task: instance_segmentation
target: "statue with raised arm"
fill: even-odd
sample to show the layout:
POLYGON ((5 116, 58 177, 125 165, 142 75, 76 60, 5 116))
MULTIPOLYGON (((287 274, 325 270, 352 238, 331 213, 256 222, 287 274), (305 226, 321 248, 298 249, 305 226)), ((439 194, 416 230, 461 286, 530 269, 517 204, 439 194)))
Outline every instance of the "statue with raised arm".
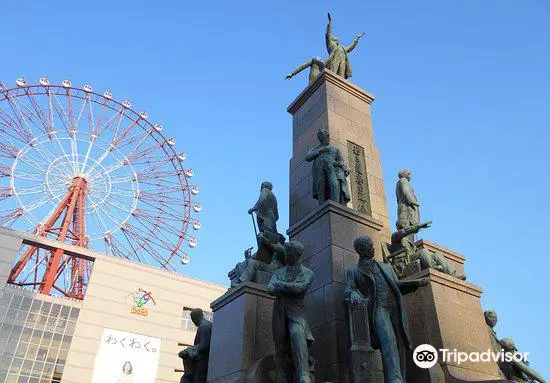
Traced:
MULTIPOLYGON (((544 378, 530 367, 528 361, 518 361, 514 360, 508 361, 505 360, 497 362, 503 376, 515 382, 533 383, 535 382, 546 383, 544 378)), ((512 353, 519 352, 515 345, 513 340, 509 338, 499 339, 494 329, 497 323, 497 313, 491 309, 484 312, 485 321, 488 327, 489 333, 493 347, 493 352, 497 355, 500 351, 512 353)))
POLYGON ((279 269, 274 272, 267 287, 268 293, 276 297, 273 307, 272 328, 274 344, 277 358, 285 376, 286 383, 308 383, 312 381, 310 373, 311 369, 308 347, 313 343, 314 339, 307 322, 304 310, 304 298, 314 278, 314 272, 301 264, 301 258, 303 251, 303 245, 295 240, 281 245, 276 245, 277 251, 284 256, 286 266, 279 269))
POLYGON ((404 169, 398 172, 398 181, 396 187, 396 195, 398 206, 398 222, 402 228, 420 224, 419 208, 420 204, 413 188, 410 183, 411 177, 411 171, 407 169, 404 169))
POLYGON ((205 318, 202 309, 196 308, 190 311, 191 321, 197 326, 197 330, 194 342, 194 346, 189 347, 178 354, 183 360, 185 370, 185 374, 180 381, 187 383, 206 383, 207 379, 209 354, 212 329, 212 323, 205 318))
POLYGON ((331 14, 328 13, 329 22, 326 29, 326 33, 325 37, 327 50, 330 56, 325 64, 327 69, 347 79, 352 76, 351 66, 349 60, 348 55, 357 45, 360 39, 365 34, 363 33, 359 34, 349 46, 340 45, 338 37, 332 35, 332 21, 331 14))
POLYGON ((291 73, 286 76, 285 79, 290 79, 299 73, 307 68, 310 68, 309 77, 309 84, 311 84, 317 76, 325 67, 325 62, 319 57, 314 57, 298 67, 291 73))
POLYGON ((350 268, 346 271, 346 288, 344 294, 346 300, 353 304, 366 302, 368 315, 371 344, 373 348, 381 351, 385 383, 404 383, 406 378, 406 350, 411 348, 411 341, 408 328, 408 321, 402 295, 412 293, 420 287, 428 285, 429 278, 402 281, 398 279, 391 265, 379 262, 374 259, 375 254, 374 243, 371 237, 365 236, 354 239, 353 245, 360 258, 356 267, 350 268))
POLYGON ((286 76, 286 79, 290 79, 305 69, 310 68, 309 77, 309 84, 311 84, 319 74, 326 67, 326 63, 331 60, 335 54, 334 50, 333 53, 324 61, 319 57, 315 57, 307 61, 303 64, 298 67, 295 71, 286 76))
POLYGON ((346 178, 349 174, 349 170, 347 166, 344 158, 340 150, 329 143, 329 134, 327 130, 320 128, 317 133, 317 137, 321 144, 309 150, 304 160, 309 162, 313 161, 313 189, 312 194, 313 198, 318 200, 320 205, 327 200, 331 200, 346 206, 350 199, 350 194, 346 178))

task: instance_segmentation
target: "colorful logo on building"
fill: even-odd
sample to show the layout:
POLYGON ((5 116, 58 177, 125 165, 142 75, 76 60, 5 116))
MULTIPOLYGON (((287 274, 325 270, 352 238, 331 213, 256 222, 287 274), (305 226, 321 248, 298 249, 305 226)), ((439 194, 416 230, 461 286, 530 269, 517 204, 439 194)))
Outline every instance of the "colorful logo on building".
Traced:
POLYGON ((134 301, 135 305, 131 307, 131 313, 139 315, 148 316, 148 308, 144 307, 151 301, 155 306, 156 303, 151 293, 141 288, 138 288, 129 294, 127 297, 132 296, 134 301))

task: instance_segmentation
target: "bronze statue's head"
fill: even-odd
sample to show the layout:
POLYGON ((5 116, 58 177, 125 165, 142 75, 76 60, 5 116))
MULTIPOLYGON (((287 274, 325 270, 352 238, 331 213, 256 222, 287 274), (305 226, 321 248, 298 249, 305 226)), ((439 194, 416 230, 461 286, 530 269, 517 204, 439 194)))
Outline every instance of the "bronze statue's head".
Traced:
POLYGON ((331 39, 331 41, 337 44, 339 44, 339 38, 335 36, 332 36, 331 39))
POLYGON ((362 236, 356 238, 353 243, 355 251, 358 253, 360 258, 365 258, 372 259, 375 254, 374 242, 370 236, 362 236))
POLYGON ((297 263, 300 259, 303 253, 303 245, 299 242, 295 241, 292 241, 284 243, 285 251, 285 263, 288 265, 293 265, 297 263))
POLYGON ((404 178, 410 181, 411 177, 411 171, 408 169, 403 169, 399 171, 398 176, 399 179, 404 178))
POLYGON ((329 142, 329 134, 328 130, 324 129, 325 128, 321 128, 317 131, 317 135, 318 139, 322 144, 327 145, 329 142))
POLYGON ((492 328, 497 324, 497 314, 495 311, 491 310, 488 310, 484 312, 484 315, 486 324, 492 328))
POLYGON ((272 190, 273 188, 273 187, 272 183, 268 181, 263 181, 261 185, 261 189, 268 188, 266 189, 272 190))
POLYGON ((191 310, 190 314, 192 322, 198 327, 200 325, 201 319, 202 319, 204 315, 202 309, 198 308, 194 308, 196 309, 191 310))

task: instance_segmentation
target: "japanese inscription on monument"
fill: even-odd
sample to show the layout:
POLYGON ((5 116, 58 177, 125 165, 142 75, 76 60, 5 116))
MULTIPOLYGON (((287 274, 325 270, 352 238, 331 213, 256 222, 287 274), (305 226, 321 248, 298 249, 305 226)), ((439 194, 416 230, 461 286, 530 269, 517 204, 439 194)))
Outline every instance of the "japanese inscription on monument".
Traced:
POLYGON ((352 192, 352 200, 354 209, 360 212, 371 215, 370 197, 369 196, 368 181, 366 175, 365 153, 364 148, 349 141, 348 142, 349 165, 350 169, 350 177, 352 192))

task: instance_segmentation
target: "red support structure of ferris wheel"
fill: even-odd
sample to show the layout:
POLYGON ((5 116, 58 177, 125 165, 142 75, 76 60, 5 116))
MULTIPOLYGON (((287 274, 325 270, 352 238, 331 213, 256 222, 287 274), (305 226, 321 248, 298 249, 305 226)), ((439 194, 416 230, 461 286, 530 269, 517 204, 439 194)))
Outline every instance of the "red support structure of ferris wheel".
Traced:
MULTIPOLYGON (((199 193, 199 187, 188 183, 194 174, 193 170, 183 166, 187 154, 175 151, 175 138, 164 136, 162 123, 151 123, 146 112, 133 110, 129 100, 117 101, 109 91, 97 94, 89 84, 75 88, 68 79, 57 85, 42 77, 38 84, 30 85, 22 78, 17 79, 15 88, 0 87, 0 225, 79 247, 88 248, 100 253, 174 272, 178 271, 178 263, 187 264, 190 259, 184 245, 194 248, 198 242, 188 229, 200 230, 201 224, 192 214, 201 212, 201 204, 191 198, 199 193)), ((41 293, 83 299, 93 267, 93 261, 77 251, 56 250, 64 245, 48 246, 33 242, 24 244, 9 277, 9 283, 41 293)))
MULTIPOLYGON (((60 248, 51 251, 45 269, 42 280, 31 283, 20 284, 15 281, 24 269, 27 263, 38 250, 36 246, 30 246, 23 254, 11 271, 8 282, 17 285, 33 286, 38 287, 40 293, 49 295, 54 288, 66 296, 78 299, 83 299, 83 286, 85 263, 89 261, 72 256, 67 256, 63 259, 64 251, 60 248), (73 263, 70 288, 67 292, 55 284, 65 268, 71 262, 73 263)), ((86 186, 86 179, 79 177, 75 177, 69 190, 39 231, 37 235, 45 237, 50 233, 57 233, 56 241, 65 242, 67 238, 73 239, 72 244, 82 247, 87 247, 85 220, 85 210, 84 206, 86 186), (60 227, 55 226, 63 214, 60 227)))

